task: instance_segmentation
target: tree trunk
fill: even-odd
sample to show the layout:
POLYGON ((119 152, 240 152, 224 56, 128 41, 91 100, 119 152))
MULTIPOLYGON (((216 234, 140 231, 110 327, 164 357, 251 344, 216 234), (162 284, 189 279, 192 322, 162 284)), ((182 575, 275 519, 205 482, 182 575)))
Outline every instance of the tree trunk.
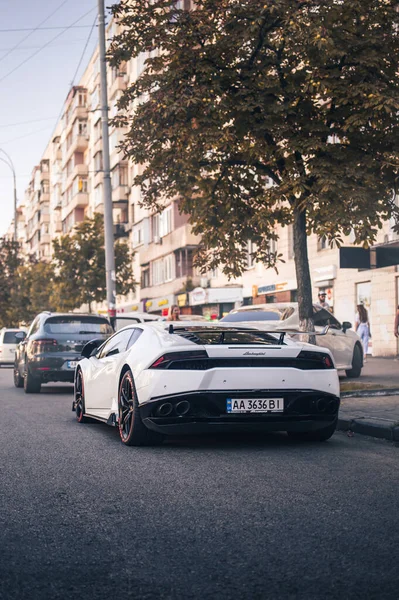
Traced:
MULTIPOLYGON (((306 211, 301 211, 294 209, 293 235, 294 253, 298 298, 299 322, 301 331, 314 331, 312 291, 308 255, 306 224, 306 211)), ((310 336, 308 341, 307 336, 300 336, 311 343, 315 343, 315 336, 310 336)))

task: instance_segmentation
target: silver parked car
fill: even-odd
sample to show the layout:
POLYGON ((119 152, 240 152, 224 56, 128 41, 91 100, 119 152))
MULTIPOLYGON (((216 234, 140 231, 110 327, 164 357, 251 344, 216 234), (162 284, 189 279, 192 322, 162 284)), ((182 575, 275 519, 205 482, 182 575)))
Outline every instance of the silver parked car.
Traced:
MULTIPOLYGON (((327 335, 315 337, 317 345, 328 348, 333 355, 337 369, 345 370, 347 377, 356 378, 360 376, 363 365, 363 352, 360 338, 352 329, 352 324, 348 322, 341 323, 327 310, 314 305, 314 320, 316 332, 321 332, 328 324, 329 328, 327 335)), ((299 331, 298 303, 273 303, 245 306, 233 310, 221 320, 221 322, 242 323, 252 324, 269 330, 282 329, 286 330, 299 331)))

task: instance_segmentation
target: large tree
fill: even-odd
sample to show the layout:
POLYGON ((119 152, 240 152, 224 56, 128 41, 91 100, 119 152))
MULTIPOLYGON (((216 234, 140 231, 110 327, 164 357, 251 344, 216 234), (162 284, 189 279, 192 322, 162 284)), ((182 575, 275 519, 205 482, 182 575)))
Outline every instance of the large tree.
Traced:
POLYGON ((111 10, 122 28, 110 47, 109 58, 113 66, 146 53, 146 67, 136 82, 125 90, 119 102, 121 114, 114 122, 131 128, 122 145, 127 156, 144 167, 134 183, 141 186, 144 206, 158 208, 160 198, 180 198, 180 210, 191 215, 194 232, 202 235, 202 251, 198 260, 204 269, 221 264, 226 274, 237 277, 245 268, 245 248, 249 238, 256 242, 255 258, 273 267, 280 257, 270 251, 270 239, 276 239, 276 225, 292 224, 301 326, 312 326, 312 300, 306 236, 313 232, 341 244, 342 236, 354 232, 357 244, 371 245, 384 219, 399 216, 391 197, 397 181, 399 158, 398 96, 399 16, 395 0, 197 0, 190 11, 177 9, 173 0, 122 0, 111 10))
MULTIPOLYGON (((104 229, 103 216, 97 212, 92 219, 86 219, 76 226, 73 234, 63 236, 58 240, 54 240, 53 245, 54 250, 53 261, 56 275, 55 281, 56 302, 59 310, 69 310, 77 308, 86 303, 91 311, 92 302, 100 302, 104 300, 106 292, 104 237, 104 229)), ((133 274, 133 255, 125 241, 117 240, 115 244, 116 292, 123 295, 134 289, 135 284, 133 274)))

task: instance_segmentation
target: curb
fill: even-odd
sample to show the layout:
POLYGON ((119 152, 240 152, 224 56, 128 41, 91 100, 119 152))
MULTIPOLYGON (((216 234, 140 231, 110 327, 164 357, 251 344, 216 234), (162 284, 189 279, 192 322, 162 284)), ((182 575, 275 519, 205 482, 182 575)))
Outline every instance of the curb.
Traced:
POLYGON ((392 421, 370 417, 366 418, 362 417, 356 418, 344 418, 338 417, 337 429, 343 431, 348 431, 377 438, 385 439, 394 442, 399 442, 399 425, 392 421))
POLYGON ((399 395, 399 388, 387 388, 383 389, 371 389, 348 391, 344 391, 340 393, 341 398, 354 398, 359 397, 357 398, 375 397, 382 396, 380 397, 388 396, 392 396, 399 395))

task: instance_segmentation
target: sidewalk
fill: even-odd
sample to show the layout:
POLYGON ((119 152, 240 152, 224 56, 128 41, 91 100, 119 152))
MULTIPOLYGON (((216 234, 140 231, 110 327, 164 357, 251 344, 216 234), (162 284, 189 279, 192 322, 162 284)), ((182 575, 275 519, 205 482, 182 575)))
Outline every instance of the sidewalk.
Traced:
POLYGON ((399 442, 399 362, 391 358, 370 358, 364 366, 361 377, 357 379, 349 379, 340 373, 340 380, 342 391, 341 406, 339 416, 339 429, 386 439, 399 442), (356 394, 356 397, 351 397, 350 394, 356 394), (391 390, 397 390, 394 394, 391 390))
POLYGON ((391 388, 399 388, 399 361, 392 358, 368 358, 368 359, 362 370, 361 376, 357 379, 350 379, 346 377, 344 372, 339 372, 341 385, 345 388, 348 387, 352 387, 356 388, 358 384, 365 384, 369 387, 376 388, 384 387, 391 388))

